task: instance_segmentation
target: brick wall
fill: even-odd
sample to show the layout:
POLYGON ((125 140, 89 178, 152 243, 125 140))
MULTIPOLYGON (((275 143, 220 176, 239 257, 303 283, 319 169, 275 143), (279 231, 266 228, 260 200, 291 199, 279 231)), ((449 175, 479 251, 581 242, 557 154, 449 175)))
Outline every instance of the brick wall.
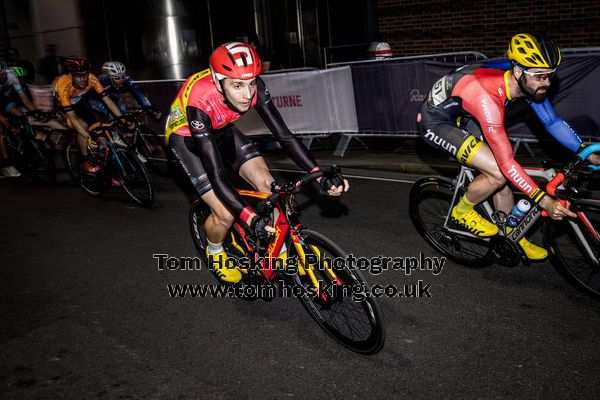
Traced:
POLYGON ((560 47, 600 47, 600 0, 511 0, 468 1, 464 0, 444 1, 436 0, 377 0, 377 5, 379 32, 382 40, 390 44, 396 56, 457 51, 481 51, 489 57, 501 56, 505 54, 509 39, 513 34, 521 32, 537 32, 555 40, 560 47))

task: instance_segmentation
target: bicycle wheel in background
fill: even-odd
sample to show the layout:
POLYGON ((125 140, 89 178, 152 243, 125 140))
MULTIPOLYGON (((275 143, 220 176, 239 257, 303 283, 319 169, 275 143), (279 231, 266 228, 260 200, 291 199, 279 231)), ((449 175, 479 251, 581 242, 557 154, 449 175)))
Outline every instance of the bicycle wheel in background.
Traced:
POLYGON ((349 265, 347 254, 328 238, 316 232, 303 230, 303 237, 302 250, 307 257, 301 257, 297 248, 290 242, 288 248, 289 257, 297 257, 299 271, 292 276, 294 283, 304 288, 304 294, 298 298, 314 320, 331 336, 340 343, 353 351, 364 354, 375 354, 383 347, 385 339, 385 330, 383 318, 376 299, 370 296, 370 287, 355 266, 349 265), (309 268, 315 276, 320 286, 317 297, 314 282, 310 277, 309 268), (335 265, 331 265, 332 260, 336 260, 335 265))
POLYGON ((466 266, 478 268, 491 265, 493 261, 487 257, 490 243, 474 237, 454 233, 444 229, 444 223, 451 207, 455 188, 451 181, 440 177, 425 177, 415 182, 411 189, 409 200, 409 214, 412 222, 418 232, 423 238, 428 243, 436 250, 453 261, 466 266))
MULTIPOLYGON (((549 257, 552 264, 565 279, 583 293, 595 299, 600 301, 600 267, 597 262, 600 251, 600 242, 582 220, 578 218, 577 220, 569 220, 576 223, 581 237, 567 219, 561 221, 547 220, 544 225, 544 245, 549 251, 549 257), (595 260, 591 259, 588 249, 593 253, 595 260)), ((594 209, 583 211, 593 229, 600 226, 600 210, 594 209)))
POLYGON ((145 207, 150 207, 154 199, 154 193, 153 184, 149 174, 144 166, 132 152, 124 149, 117 149, 113 159, 115 177, 117 178, 128 195, 139 204, 145 207))
MULTIPOLYGON (((102 179, 96 174, 83 171, 80 166, 82 159, 78 144, 76 143, 69 143, 66 148, 66 156, 68 167, 75 182, 91 195, 97 196, 101 194, 103 186, 102 183, 102 179)), ((89 154, 94 157, 94 153, 89 154)))

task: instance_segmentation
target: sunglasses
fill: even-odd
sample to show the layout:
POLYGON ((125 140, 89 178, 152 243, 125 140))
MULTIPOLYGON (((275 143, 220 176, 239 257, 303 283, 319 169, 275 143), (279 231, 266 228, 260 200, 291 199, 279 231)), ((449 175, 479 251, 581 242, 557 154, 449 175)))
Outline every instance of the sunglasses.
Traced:
POLYGON ((531 77, 535 80, 538 81, 542 81, 547 79, 550 80, 555 74, 556 68, 549 71, 537 72, 531 72, 526 69, 519 67, 526 75, 531 77))

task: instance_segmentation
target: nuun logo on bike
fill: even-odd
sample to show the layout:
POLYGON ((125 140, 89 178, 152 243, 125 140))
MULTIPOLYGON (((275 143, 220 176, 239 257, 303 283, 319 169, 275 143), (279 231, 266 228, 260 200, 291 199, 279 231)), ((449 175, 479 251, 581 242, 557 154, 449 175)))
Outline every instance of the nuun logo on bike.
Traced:
POLYGON ((485 98, 481 99, 481 104, 486 121, 486 122, 490 123, 494 123, 493 122, 492 116, 487 104, 487 100, 488 99, 485 98))
POLYGON ((429 129, 428 128, 424 138, 428 139, 437 145, 448 151, 454 155, 456 155, 457 151, 456 147, 447 142, 442 138, 438 136, 433 132, 429 129))
POLYGON ((525 193, 530 194, 533 188, 525 180, 519 173, 516 168, 514 164, 513 164, 508 171, 508 173, 515 184, 517 184, 525 193))

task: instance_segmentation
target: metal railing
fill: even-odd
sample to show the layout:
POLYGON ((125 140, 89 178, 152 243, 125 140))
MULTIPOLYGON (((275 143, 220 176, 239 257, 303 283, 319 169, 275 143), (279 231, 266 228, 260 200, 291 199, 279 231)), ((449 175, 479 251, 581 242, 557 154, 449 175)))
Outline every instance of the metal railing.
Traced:
POLYGON ((361 52, 365 55, 367 54, 367 50, 370 43, 354 43, 356 44, 343 45, 323 47, 323 52, 325 69, 329 63, 329 58, 335 55, 331 52, 338 50, 346 50, 351 49, 364 50, 361 52))
POLYGON ((566 55, 567 54, 583 54, 596 53, 600 52, 600 47, 583 47, 579 48, 565 48, 561 49, 561 52, 566 55))
POLYGON ((363 64, 376 63, 383 63, 403 61, 424 60, 446 62, 469 62, 488 58, 486 55, 480 52, 472 51, 463 51, 459 52, 455 52, 439 53, 419 55, 398 57, 394 57, 386 59, 374 60, 364 60, 344 62, 334 63, 330 63, 326 65, 326 68, 332 67, 363 64))

